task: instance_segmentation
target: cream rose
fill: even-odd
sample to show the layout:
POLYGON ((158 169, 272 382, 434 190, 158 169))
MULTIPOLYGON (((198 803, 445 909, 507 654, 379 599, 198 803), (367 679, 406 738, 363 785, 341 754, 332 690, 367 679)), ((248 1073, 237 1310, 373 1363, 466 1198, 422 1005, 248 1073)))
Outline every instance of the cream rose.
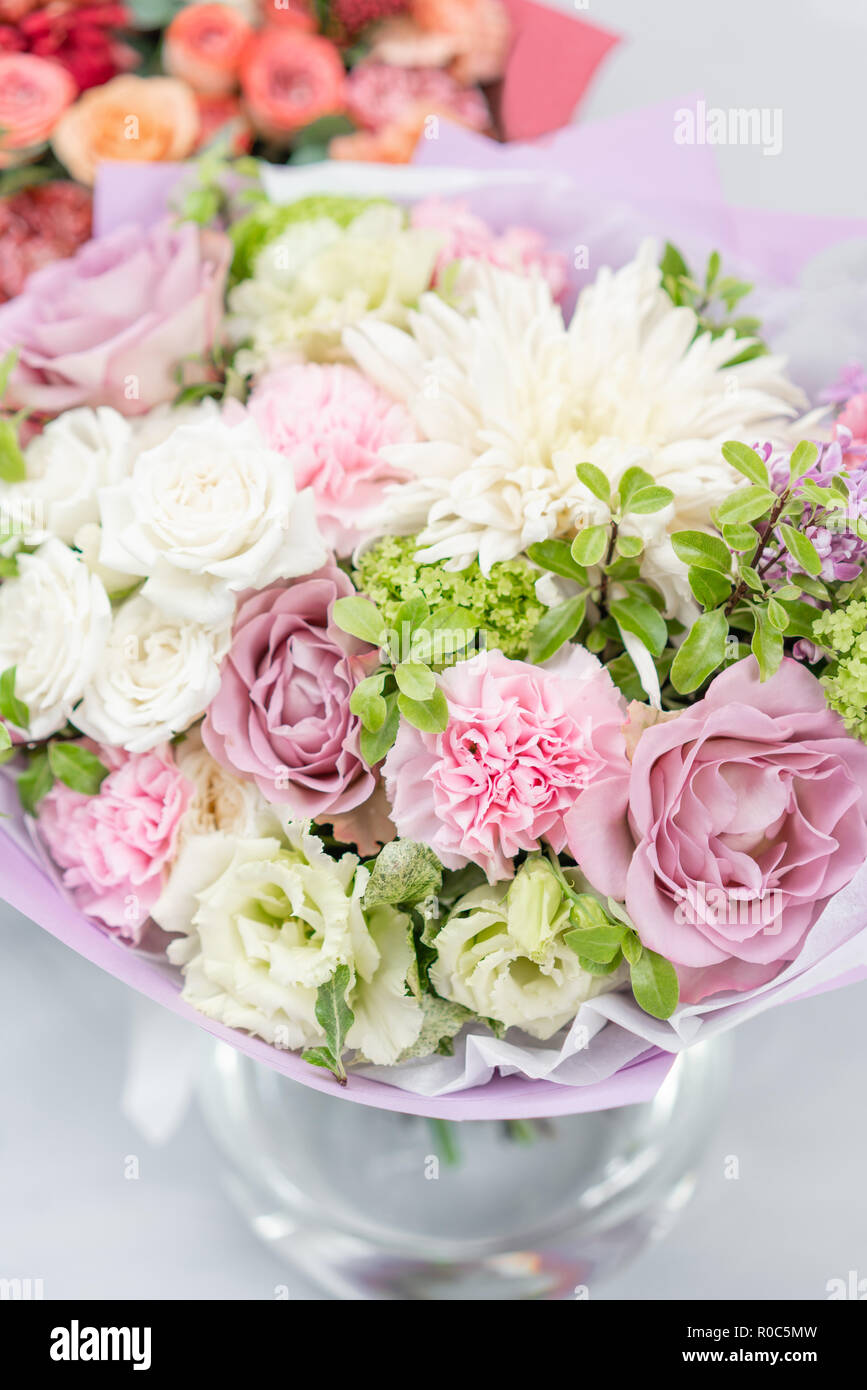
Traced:
POLYGON ((184 968, 184 999, 209 1017, 256 1034, 283 1048, 315 1047, 326 1040, 314 1013, 318 989, 344 964, 351 970, 346 999, 355 1016, 345 1045, 378 1065, 390 1065, 417 1040, 424 1020, 421 1006, 408 990, 407 977, 414 960, 407 915, 384 905, 365 912, 361 902, 368 875, 353 854, 334 861, 304 823, 286 822, 284 836, 244 840, 234 836, 216 835, 188 842, 193 853, 180 856, 153 916, 168 931, 188 934, 168 947, 170 960, 184 968), (196 905, 191 919, 186 916, 191 901, 196 905))
POLYGON ((131 477, 119 486, 101 490, 99 500, 103 531, 100 562, 110 568, 147 577, 142 592, 168 614, 214 625, 232 616, 237 592, 315 571, 326 561, 326 549, 318 531, 312 494, 307 490, 297 494, 291 471, 281 456, 265 447, 256 425, 246 417, 233 426, 222 420, 178 427, 164 442, 137 457, 131 477))
POLYGON ((18 556, 18 575, 0 584, 0 671, 16 667, 15 695, 29 707, 30 719, 27 732, 32 739, 44 739, 64 726, 91 679, 101 657, 111 626, 111 607, 102 583, 72 551, 53 537, 32 553, 18 556))
POLYGON ((146 752, 185 730, 203 714, 220 686, 220 664, 229 647, 231 628, 229 621, 213 628, 189 620, 171 617, 139 593, 115 609, 111 630, 100 660, 72 720, 80 730, 98 742, 118 746, 134 753, 146 752))

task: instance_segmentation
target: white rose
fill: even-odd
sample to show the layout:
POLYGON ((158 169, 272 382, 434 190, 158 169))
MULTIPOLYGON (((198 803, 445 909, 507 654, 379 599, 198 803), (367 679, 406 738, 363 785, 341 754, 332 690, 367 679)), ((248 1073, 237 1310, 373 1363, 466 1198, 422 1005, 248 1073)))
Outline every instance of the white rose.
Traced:
POLYGON ((321 1044, 326 1039, 315 1015, 318 988, 343 964, 350 968, 350 981, 346 997, 355 1017, 345 1044, 378 1065, 390 1065, 418 1038, 424 1017, 420 1004, 407 990, 407 977, 414 960, 407 916, 387 906, 363 912, 361 901, 368 876, 351 853, 334 861, 306 825, 288 821, 283 836, 246 840, 223 834, 192 838, 176 862, 153 917, 167 931, 189 934, 168 947, 169 958, 184 968, 184 999, 212 1019, 252 1032, 281 1047, 296 1048, 321 1044))
POLYGON ((236 593, 315 571, 325 563, 327 552, 318 530, 312 492, 296 492, 292 472, 283 457, 265 447, 255 422, 246 419, 233 426, 218 420, 178 427, 162 444, 138 456, 130 479, 118 487, 102 489, 99 499, 103 533, 100 562, 113 569, 146 577, 142 592, 167 613, 214 625, 232 616, 236 593))
POLYGON ((193 784, 195 790, 181 827, 181 838, 221 832, 244 838, 272 835, 281 831, 281 824, 276 811, 265 799, 254 782, 242 778, 216 761, 203 745, 200 727, 195 727, 175 746, 175 763, 184 776, 193 784))
POLYGON ((141 454, 165 442, 180 426, 219 422, 222 413, 220 405, 211 397, 206 397, 201 400, 175 406, 169 403, 160 404, 145 414, 131 419, 131 463, 141 454))
POLYGON ((133 432, 124 417, 109 407, 94 409, 83 407, 68 411, 46 425, 43 431, 31 441, 25 452, 26 480, 3 489, 2 506, 12 517, 17 531, 26 533, 31 543, 37 543, 51 534, 70 545, 79 527, 98 520, 97 491, 102 487, 117 484, 128 474, 131 464, 130 442, 133 432))
POLYGON ((204 713, 220 685, 220 664, 230 645, 232 627, 228 622, 214 628, 168 616, 140 593, 121 604, 115 611, 107 644, 72 722, 94 740, 143 754, 186 729, 204 713))
POLYGON ((28 732, 32 739, 44 739, 64 726, 90 681, 102 655, 111 625, 111 607, 102 583, 68 547, 52 537, 32 553, 18 556, 18 575, 0 584, 0 671, 16 667, 15 695, 30 708, 28 732))

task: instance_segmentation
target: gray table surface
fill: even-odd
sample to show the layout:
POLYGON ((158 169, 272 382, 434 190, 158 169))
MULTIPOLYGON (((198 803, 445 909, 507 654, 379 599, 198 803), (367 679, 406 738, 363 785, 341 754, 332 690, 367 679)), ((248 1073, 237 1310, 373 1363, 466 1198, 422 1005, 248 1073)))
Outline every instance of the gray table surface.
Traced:
MULTIPOLYGON (((256 1241, 223 1192, 213 1148, 199 1116, 191 1110, 169 1141, 147 1144, 119 1109, 132 1017, 158 1011, 5 907, 0 906, 0 1055, 3 1059, 0 1122, 0 1277, 42 1278, 46 1297, 262 1299, 287 1282, 297 1299, 317 1296, 256 1241), (124 1180, 127 1156, 139 1157, 140 1179, 124 1180)), ((774 1012, 743 1027, 737 1037, 736 1082, 710 1141, 696 1196, 671 1234, 597 1292, 611 1298, 824 1298, 829 1280, 867 1275, 867 1207, 864 1196, 867 1113, 864 1080, 867 983, 774 1012), (730 1154, 740 1159, 740 1179, 726 1180, 723 1165, 730 1154)), ((702 90, 713 105, 780 107, 784 114, 783 150, 772 159, 747 146, 720 151, 725 190, 736 203, 865 216, 867 199, 856 140, 861 136, 867 12, 858 0, 804 0, 796 8, 779 0, 734 0, 715 8, 682 0, 599 0, 581 13, 628 36, 600 74, 584 111, 601 118, 651 101, 702 90)))

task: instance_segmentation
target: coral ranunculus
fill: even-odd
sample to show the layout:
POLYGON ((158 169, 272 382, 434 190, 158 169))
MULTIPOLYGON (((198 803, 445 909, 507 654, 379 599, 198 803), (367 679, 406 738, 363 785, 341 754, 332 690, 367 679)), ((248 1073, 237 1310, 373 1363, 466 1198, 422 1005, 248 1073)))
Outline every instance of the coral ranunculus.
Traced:
POLYGON ((66 111, 55 129, 52 142, 55 153, 73 177, 88 185, 93 184, 101 160, 146 162, 184 159, 194 150, 199 132, 199 116, 194 94, 187 84, 171 77, 143 77, 124 75, 87 92, 66 111))
POLYGON ((242 59, 254 31, 240 12, 223 3, 189 4, 175 16, 164 35, 163 62, 168 73, 187 82, 196 92, 206 96, 225 96, 238 86, 242 59))
POLYGON ((326 38, 297 30, 266 28, 256 36, 247 50, 241 73, 243 95, 251 120, 262 135, 278 141, 322 116, 340 111, 344 107, 345 77, 343 63, 335 46, 326 38))
POLYGON ((38 157, 62 116, 76 96, 76 85, 69 73, 57 62, 24 53, 0 53, 0 169, 16 166, 38 157))
POLYGON ((20 293, 29 274, 50 262, 70 256, 91 236, 92 200, 90 192, 68 181, 58 180, 25 188, 0 199, 0 304, 20 293))

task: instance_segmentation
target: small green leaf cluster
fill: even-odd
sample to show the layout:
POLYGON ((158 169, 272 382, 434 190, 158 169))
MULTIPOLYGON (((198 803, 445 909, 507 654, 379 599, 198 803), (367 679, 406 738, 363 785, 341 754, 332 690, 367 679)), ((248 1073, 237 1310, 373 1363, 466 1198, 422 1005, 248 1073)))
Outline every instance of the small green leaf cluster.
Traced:
POLYGON ((345 632, 380 649, 383 658, 378 670, 354 687, 349 710, 361 720, 361 754, 370 767, 384 758, 396 739, 401 716, 421 732, 441 733, 448 723, 448 708, 445 696, 437 684, 436 671, 467 652, 476 634, 471 613, 458 607, 444 607, 432 611, 421 597, 408 600, 397 609, 394 627, 390 627, 378 606, 362 595, 338 599, 333 606, 333 620, 345 632))
POLYGON ((789 483, 781 490, 772 488, 765 460, 754 450, 741 442, 729 441, 721 450, 726 461, 746 478, 748 483, 732 492, 713 514, 719 535, 690 531, 674 532, 671 541, 678 556, 688 567, 689 587, 703 611, 680 646, 671 667, 671 683, 681 695, 696 692, 729 658, 739 659, 751 650, 758 662, 762 681, 773 675, 782 663, 787 639, 811 639, 818 610, 807 599, 828 600, 829 588, 819 577, 823 562, 802 526, 828 520, 848 507, 848 489, 844 478, 836 476, 831 487, 822 487, 805 476, 817 461, 818 449, 809 441, 800 442, 791 455, 789 483))
POLYGON ((348 964, 339 965, 333 975, 318 987, 315 1014, 317 1021, 323 1029, 326 1039, 325 1044, 303 1051, 302 1058, 308 1063, 331 1071, 341 1085, 346 1085, 347 1073, 342 1059, 345 1051, 346 1037, 354 1022, 354 1013, 346 999, 351 983, 351 973, 348 964))
POLYGON ((81 745, 65 739, 55 739, 39 744, 14 744, 8 726, 25 733, 30 721, 29 708, 15 694, 17 668, 13 666, 0 673, 0 734, 0 763, 4 763, 21 754, 27 758, 27 767, 17 778, 18 794, 23 807, 31 816, 36 814, 39 801, 50 791, 56 779, 83 795, 96 795, 109 770, 99 758, 81 745))
MULTIPOLYGON (((636 635, 655 658, 665 664, 664 655, 670 632, 662 611, 665 603, 655 587, 641 580, 642 537, 622 531, 627 518, 659 512, 673 501, 672 491, 657 484, 649 473, 635 466, 625 470, 614 493, 605 474, 587 461, 576 466, 577 478, 610 509, 610 522, 584 528, 572 541, 550 540, 529 546, 528 557, 541 568, 577 584, 578 593, 546 611, 534 629, 529 646, 529 660, 540 663, 549 659, 567 641, 578 640, 596 654, 624 645, 624 634, 636 635)), ((614 677, 627 674, 614 668, 614 677)), ((627 656, 626 665, 635 672, 627 656)))
MULTIPOLYGON (((21 423, 27 418, 29 411, 24 409, 14 413, 0 415, 0 481, 7 483, 17 483, 26 479, 26 464, 19 442, 18 434, 21 423)), ((0 361, 0 402, 5 395, 10 379, 18 360, 18 349, 11 349, 0 361)))
POLYGON ((739 339, 744 338, 754 340, 725 364, 729 367, 741 364, 767 354, 768 348, 758 337, 761 325, 757 318, 736 314, 737 305, 753 290, 752 284, 730 276, 722 276, 720 255, 714 251, 709 257, 704 275, 700 277, 693 275, 679 250, 670 243, 666 243, 660 266, 662 273, 662 285, 674 304, 692 309, 698 320, 696 335, 709 334, 715 340, 730 330, 739 339))

